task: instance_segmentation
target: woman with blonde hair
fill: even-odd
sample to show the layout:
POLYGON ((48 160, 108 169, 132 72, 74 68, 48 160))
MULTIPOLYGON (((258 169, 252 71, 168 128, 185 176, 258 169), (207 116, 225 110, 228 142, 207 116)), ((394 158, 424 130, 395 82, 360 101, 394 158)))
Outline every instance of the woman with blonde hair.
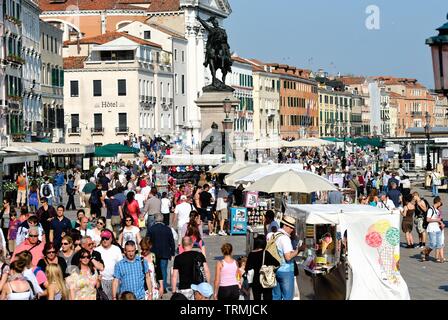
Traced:
POLYGON ((61 269, 58 265, 54 264, 49 264, 46 268, 46 273, 48 285, 43 294, 47 296, 48 300, 69 300, 69 291, 65 283, 61 269))

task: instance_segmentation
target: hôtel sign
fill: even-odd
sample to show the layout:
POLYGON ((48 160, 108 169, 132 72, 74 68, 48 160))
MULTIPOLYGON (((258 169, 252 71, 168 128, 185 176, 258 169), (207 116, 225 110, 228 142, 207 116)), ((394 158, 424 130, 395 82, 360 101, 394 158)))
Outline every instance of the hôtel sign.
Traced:
POLYGON ((117 101, 113 102, 107 101, 102 101, 101 104, 98 103, 94 105, 94 108, 125 108, 125 104, 123 103, 118 103, 117 101))

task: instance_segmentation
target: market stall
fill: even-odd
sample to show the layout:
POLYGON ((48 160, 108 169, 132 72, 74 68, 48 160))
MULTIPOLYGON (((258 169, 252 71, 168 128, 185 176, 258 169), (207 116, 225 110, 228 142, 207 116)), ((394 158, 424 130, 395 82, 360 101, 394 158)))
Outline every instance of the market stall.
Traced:
POLYGON ((299 267, 303 270, 312 278, 316 299, 336 299, 363 300, 367 299, 396 300, 406 300, 410 299, 408 288, 399 271, 400 247, 400 213, 374 207, 361 205, 288 205, 284 214, 296 218, 296 228, 299 239, 304 239, 307 249, 303 255, 298 258, 299 267))

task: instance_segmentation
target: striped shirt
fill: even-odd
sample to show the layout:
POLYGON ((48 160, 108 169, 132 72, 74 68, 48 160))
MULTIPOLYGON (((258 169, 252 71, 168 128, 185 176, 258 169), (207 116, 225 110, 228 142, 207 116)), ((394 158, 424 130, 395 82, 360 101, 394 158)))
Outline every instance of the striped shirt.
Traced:
POLYGON ((143 273, 142 267, 141 258, 137 255, 133 261, 129 260, 125 257, 115 265, 113 278, 120 280, 119 293, 126 291, 133 292, 137 299, 141 300, 145 300, 145 291, 144 287, 145 275, 149 270, 147 261, 143 260, 145 270, 143 273))

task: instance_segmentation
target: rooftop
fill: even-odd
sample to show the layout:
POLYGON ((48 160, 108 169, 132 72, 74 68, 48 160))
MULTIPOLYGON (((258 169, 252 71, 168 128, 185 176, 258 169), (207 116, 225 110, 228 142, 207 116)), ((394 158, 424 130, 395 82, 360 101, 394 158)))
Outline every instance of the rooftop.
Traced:
POLYGON ((98 1, 88 0, 39 0, 39 7, 44 11, 64 11, 71 7, 78 7, 80 11, 93 10, 118 10, 122 9, 133 10, 140 10, 154 12, 178 11, 180 7, 180 0, 102 0, 98 1), (147 8, 139 6, 146 4, 147 8))
MULTIPOLYGON (((94 44, 101 45, 112 41, 119 38, 124 37, 136 43, 141 45, 145 45, 160 48, 161 50, 162 46, 156 43, 139 38, 128 34, 124 32, 108 32, 98 36, 82 38, 79 41, 79 44, 94 44)), ((72 41, 64 41, 64 45, 78 45, 78 40, 74 40, 72 41)))
POLYGON ((83 69, 84 67, 84 62, 87 58, 87 56, 71 56, 63 59, 64 70, 65 69, 83 69))

